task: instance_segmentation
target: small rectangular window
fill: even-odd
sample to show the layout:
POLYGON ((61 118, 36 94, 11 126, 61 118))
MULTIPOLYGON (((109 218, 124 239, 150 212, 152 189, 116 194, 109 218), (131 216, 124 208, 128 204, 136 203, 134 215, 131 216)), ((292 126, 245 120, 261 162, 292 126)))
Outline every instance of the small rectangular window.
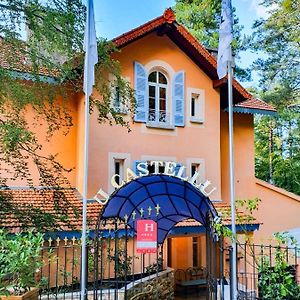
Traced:
POLYGON ((116 174, 120 176, 116 176, 115 180, 117 184, 120 184, 122 181, 124 177, 124 160, 122 159, 115 159, 114 162, 114 174, 116 174))
POLYGON ((122 114, 126 114, 128 113, 128 109, 122 98, 120 88, 119 86, 115 86, 114 89, 114 91, 112 97, 112 105, 114 110, 118 113, 122 114))
POLYGON ((199 89, 189 89, 189 96, 190 114, 190 122, 195 123, 203 123, 204 121, 204 91, 199 89))
POLYGON ((195 104, 196 100, 195 97, 192 97, 191 100, 191 116, 194 117, 195 117, 195 110, 196 102, 195 104))
POLYGON ((191 176, 192 176, 196 173, 194 172, 198 172, 200 167, 200 164, 194 163, 192 163, 191 166, 191 176))
POLYGON ((120 109, 121 104, 120 95, 120 91, 119 87, 116 87, 115 90, 114 104, 114 108, 119 109, 120 109))
POLYGON ((195 180, 198 185, 205 181, 205 160, 201 158, 198 158, 194 157, 192 158, 188 158, 186 162, 187 170, 187 176, 192 177, 194 176, 197 171, 197 176, 194 177, 195 180))

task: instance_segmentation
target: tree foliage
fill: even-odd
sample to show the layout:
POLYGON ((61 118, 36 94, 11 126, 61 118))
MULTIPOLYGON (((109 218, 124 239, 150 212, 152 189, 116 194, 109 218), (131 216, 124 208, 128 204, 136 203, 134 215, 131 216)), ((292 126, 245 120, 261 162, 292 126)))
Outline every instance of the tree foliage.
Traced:
POLYGON ((30 290, 34 286, 36 286, 35 275, 38 269, 42 267, 43 264, 41 260, 41 253, 43 246, 43 235, 39 233, 35 234, 29 232, 25 235, 20 233, 13 236, 0 229, 0 295, 21 295, 30 290))
MULTIPOLYGON (((179 23, 183 24, 204 46, 210 49, 217 49, 219 41, 219 26, 221 19, 221 1, 217 0, 176 0, 175 5, 176 17, 179 23)), ((239 52, 244 49, 244 38, 241 33, 242 27, 239 23, 239 20, 234 12, 234 17, 233 34, 234 38, 232 45, 233 52, 238 60, 239 57, 239 52)), ((250 74, 249 70, 239 68, 237 65, 235 72, 239 79, 244 80, 250 80, 250 74)), ((233 10, 235 12, 234 7, 233 10)))
MULTIPOLYGON (((8 180, 24 179, 30 187, 34 184, 31 176, 33 162, 39 175, 39 185, 58 189, 70 185, 67 179, 67 173, 72 171, 72 168, 66 168, 59 161, 58 153, 46 153, 43 148, 44 141, 50 141, 54 134, 60 134, 67 135, 73 123, 69 102, 73 95, 82 91, 83 64, 84 55, 82 51, 86 9, 81 0, 56 0, 52 1, 32 0, 5 0, 0 2, 0 156, 0 185, 5 186, 8 180), (45 131, 43 141, 38 138, 37 134, 41 130, 45 131)), ((99 123, 107 121, 111 124, 116 123, 129 128, 129 123, 125 121, 122 114, 111 105, 115 95, 114 87, 118 87, 122 102, 127 105, 129 113, 134 108, 133 101, 133 92, 128 82, 122 78, 119 63, 112 58, 112 54, 117 51, 113 44, 105 40, 98 40, 99 63, 96 68, 96 92, 91 97, 90 110, 97 113, 99 123)))
POLYGON ((300 96, 300 29, 299 25, 300 13, 300 1, 282 0, 264 0, 263 5, 270 8, 268 18, 255 21, 254 28, 254 34, 252 38, 251 45, 254 50, 264 52, 260 59, 256 61, 254 66, 260 75, 261 98, 275 106, 278 110, 278 114, 276 118, 257 118, 256 123, 256 175, 260 178, 266 180, 290 191, 295 193, 300 194, 300 166, 299 162, 300 154, 300 116, 299 112, 300 96))
POLYGON ((253 27, 254 33, 251 45, 255 49, 263 52, 264 56, 256 61, 255 66, 261 77, 261 85, 263 91, 267 91, 271 88, 273 92, 272 99, 273 103, 280 105, 285 105, 294 103, 299 101, 300 83, 300 29, 299 25, 300 19, 300 0, 265 0, 262 4, 267 7, 270 7, 268 18, 257 20, 253 27))
POLYGON ((274 255, 274 259, 272 262, 270 255, 263 255, 258 263, 259 269, 258 286, 258 290, 260 299, 280 300, 283 299, 300 299, 300 286, 295 279, 296 267, 290 264, 287 252, 289 248, 287 246, 289 242, 293 242, 295 240, 284 233, 276 233, 274 237, 277 244, 274 255))

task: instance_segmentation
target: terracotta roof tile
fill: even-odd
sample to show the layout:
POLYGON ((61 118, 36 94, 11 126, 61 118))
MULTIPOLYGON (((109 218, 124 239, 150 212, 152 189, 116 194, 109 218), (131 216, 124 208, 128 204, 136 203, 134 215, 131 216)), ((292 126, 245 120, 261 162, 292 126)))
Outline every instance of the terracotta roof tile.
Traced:
MULTIPOLYGON (((222 223, 225 225, 230 225, 231 223, 231 208, 229 204, 223 203, 213 203, 218 213, 222 218, 222 223)), ((239 225, 252 225, 259 224, 259 222, 255 219, 250 216, 248 216, 243 212, 239 210, 237 210, 236 219, 236 224, 239 225)), ((193 227, 202 226, 201 223, 193 219, 187 219, 187 220, 180 222, 175 225, 177 227, 193 227)))
MULTIPOLYGON (((14 47, 8 43, 1 37, 0 38, 0 67, 1 67, 5 69, 23 73, 31 73, 32 71, 32 67, 28 59, 24 53, 26 52, 21 50, 21 48, 25 49, 26 45, 25 42, 20 42, 20 49, 14 49, 14 47)), ((38 69, 38 74, 44 76, 55 76, 58 74, 57 71, 53 71, 50 73, 48 69, 45 67, 40 66, 38 69)))
MULTIPOLYGON (((59 190, 43 189, 12 189, 8 190, 2 190, 0 194, 12 197, 11 200, 14 205, 22 212, 22 211, 26 212, 26 208, 30 207, 35 209, 39 209, 43 212, 52 214, 57 217, 58 225, 57 231, 68 231, 75 230, 80 231, 82 227, 82 217, 81 213, 82 207, 81 197, 76 189, 63 189, 59 190), (62 222, 60 218, 67 215, 69 220, 66 222, 62 222), (58 204, 58 208, 54 206, 58 204)), ((4 227, 11 232, 16 232, 20 231, 23 225, 19 220, 14 213, 4 213, 0 210, 0 227, 4 227)), ((91 230, 95 228, 98 217, 102 207, 96 202, 88 203, 87 211, 88 221, 88 225, 91 230)), ((223 224, 228 225, 231 223, 230 212, 230 205, 222 203, 213 203, 218 212, 222 217, 223 224)), ((250 220, 243 212, 239 211, 237 213, 237 224, 260 224, 254 219, 250 220)), ((197 226, 202 226, 199 222, 192 219, 188 219, 177 224, 176 227, 197 226)))
MULTIPOLYGON (((117 47, 121 48, 154 31, 157 30, 164 25, 172 24, 174 29, 185 42, 194 52, 196 51, 197 55, 200 56, 207 66, 205 67, 208 69, 212 79, 217 79, 217 62, 215 57, 199 43, 199 41, 183 26, 177 22, 174 12, 170 8, 165 11, 163 15, 148 22, 115 38, 112 40, 117 47)), ((240 83, 234 79, 233 82, 233 87, 241 96, 245 101, 241 102, 240 108, 247 104, 247 108, 263 110, 268 111, 276 111, 273 107, 266 103, 261 100, 253 99, 252 95, 243 87, 242 87, 240 83)))
POLYGON ((235 107, 247 108, 251 109, 255 109, 271 111, 276 112, 276 109, 271 105, 267 103, 262 100, 253 98, 249 98, 251 99, 248 99, 235 105, 235 107))
MULTIPOLYGON (((2 190, 1 194, 10 197, 9 200, 13 205, 13 206, 18 208, 20 212, 26 214, 27 209, 30 208, 35 210, 39 210, 43 213, 53 214, 58 225, 56 229, 60 231, 81 230, 82 224, 82 204, 79 193, 74 189, 63 189, 59 190, 47 189, 12 189, 10 190, 2 190), (67 215, 67 221, 65 219, 67 215)), ((14 232, 19 231, 24 225, 14 212, 5 213, 0 210, 0 226, 14 232)), ((92 203, 88 203, 87 208, 87 215, 88 225, 91 229, 95 227, 101 207, 96 201, 92 203)))

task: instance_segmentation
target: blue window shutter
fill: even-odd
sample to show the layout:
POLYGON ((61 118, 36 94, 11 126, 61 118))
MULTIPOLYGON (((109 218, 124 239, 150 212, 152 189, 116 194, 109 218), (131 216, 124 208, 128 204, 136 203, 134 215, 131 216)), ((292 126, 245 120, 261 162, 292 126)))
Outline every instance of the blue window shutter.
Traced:
POLYGON ((180 72, 175 73, 173 81, 173 104, 174 124, 176 126, 182 126, 182 128, 185 124, 185 111, 184 113, 185 103, 185 75, 184 71, 180 71, 180 72))
POLYGON ((136 62, 134 62, 134 82, 135 86, 134 87, 135 91, 136 107, 135 118, 133 119, 137 122, 146 122, 147 118, 148 96, 148 88, 147 90, 148 82, 147 73, 144 67, 140 63, 136 62))

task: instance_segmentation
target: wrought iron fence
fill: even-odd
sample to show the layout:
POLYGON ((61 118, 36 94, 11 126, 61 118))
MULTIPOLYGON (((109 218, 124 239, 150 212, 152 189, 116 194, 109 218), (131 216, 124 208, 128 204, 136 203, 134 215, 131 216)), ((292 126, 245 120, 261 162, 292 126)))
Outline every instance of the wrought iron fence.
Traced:
MULTIPOLYGON (((237 267, 238 291, 239 299, 270 299, 288 299, 292 300, 300 299, 300 290, 299 286, 300 282, 300 270, 298 265, 299 261, 299 248, 287 246, 260 245, 244 243, 244 244, 237 244, 237 267)), ((230 266, 231 253, 232 253, 231 249, 227 249, 227 255, 224 255, 230 266)))
MULTIPOLYGON (((299 252, 299 248, 286 246, 260 245, 246 243, 237 245, 238 289, 239 299, 280 299, 270 297, 272 291, 276 294, 276 288, 280 288, 281 284, 285 285, 288 294, 285 299, 300 299, 300 293, 296 296, 296 290, 300 283, 299 252)), ((74 237, 54 240, 48 239, 45 243, 41 255, 43 266, 37 274, 37 279, 40 283, 40 299, 80 299, 81 246, 81 240, 74 237)), ((148 255, 141 255, 130 263, 131 273, 126 269, 115 270, 116 258, 116 252, 110 253, 110 249, 114 249, 116 240, 109 238, 105 238, 98 245, 102 250, 98 251, 99 255, 98 260, 103 260, 105 254, 107 261, 105 271, 98 262, 98 270, 95 266, 95 250, 92 240, 87 246, 88 290, 91 298, 95 293, 95 289, 106 289, 112 295, 116 289, 136 279, 143 281, 143 276, 150 277, 152 273, 156 273, 161 261, 152 258, 148 255), (109 273, 123 270, 126 274, 125 281, 109 273), (95 281, 98 275, 100 281, 95 281)), ((212 257, 209 253, 215 252, 210 249, 207 258, 213 258, 212 264, 217 265, 214 274, 207 274, 214 277, 213 283, 215 292, 210 294, 209 299, 230 299, 230 282, 231 274, 230 270, 232 255, 231 248, 223 248, 216 245, 215 250, 220 252, 212 257)), ((134 258, 134 247, 127 253, 134 258)), ((126 245, 119 239, 118 244, 126 245)), ((163 249, 159 249, 159 253, 163 253, 163 249)))
MULTIPOLYGON (((101 239, 96 245, 94 240, 89 240, 87 247, 87 285, 89 298, 100 299, 123 299, 120 295, 125 293, 124 297, 129 299, 126 294, 130 295, 130 298, 136 294, 141 294, 149 281, 157 280, 157 274, 162 271, 162 247, 159 246, 156 254, 135 254, 134 240, 127 241, 116 236, 109 236, 101 239), (137 283, 133 291, 127 291, 127 285, 136 281, 137 283)), ((55 239, 49 239, 45 241, 41 254, 41 259, 43 262, 43 266, 36 275, 36 279, 39 283, 40 287, 40 299, 80 299, 81 257, 81 240, 74 237, 73 238, 55 239)), ((166 277, 172 276, 167 274, 166 277)))
MULTIPOLYGON (((40 299, 79 299, 81 263, 81 240, 74 237, 72 238, 68 238, 52 240, 51 238, 45 241, 41 254, 41 258, 43 262, 43 266, 39 272, 37 278, 40 284, 40 299)), ((88 244, 88 254, 90 251, 90 247, 88 244)), ((87 267, 91 267, 89 263, 87 267)))

